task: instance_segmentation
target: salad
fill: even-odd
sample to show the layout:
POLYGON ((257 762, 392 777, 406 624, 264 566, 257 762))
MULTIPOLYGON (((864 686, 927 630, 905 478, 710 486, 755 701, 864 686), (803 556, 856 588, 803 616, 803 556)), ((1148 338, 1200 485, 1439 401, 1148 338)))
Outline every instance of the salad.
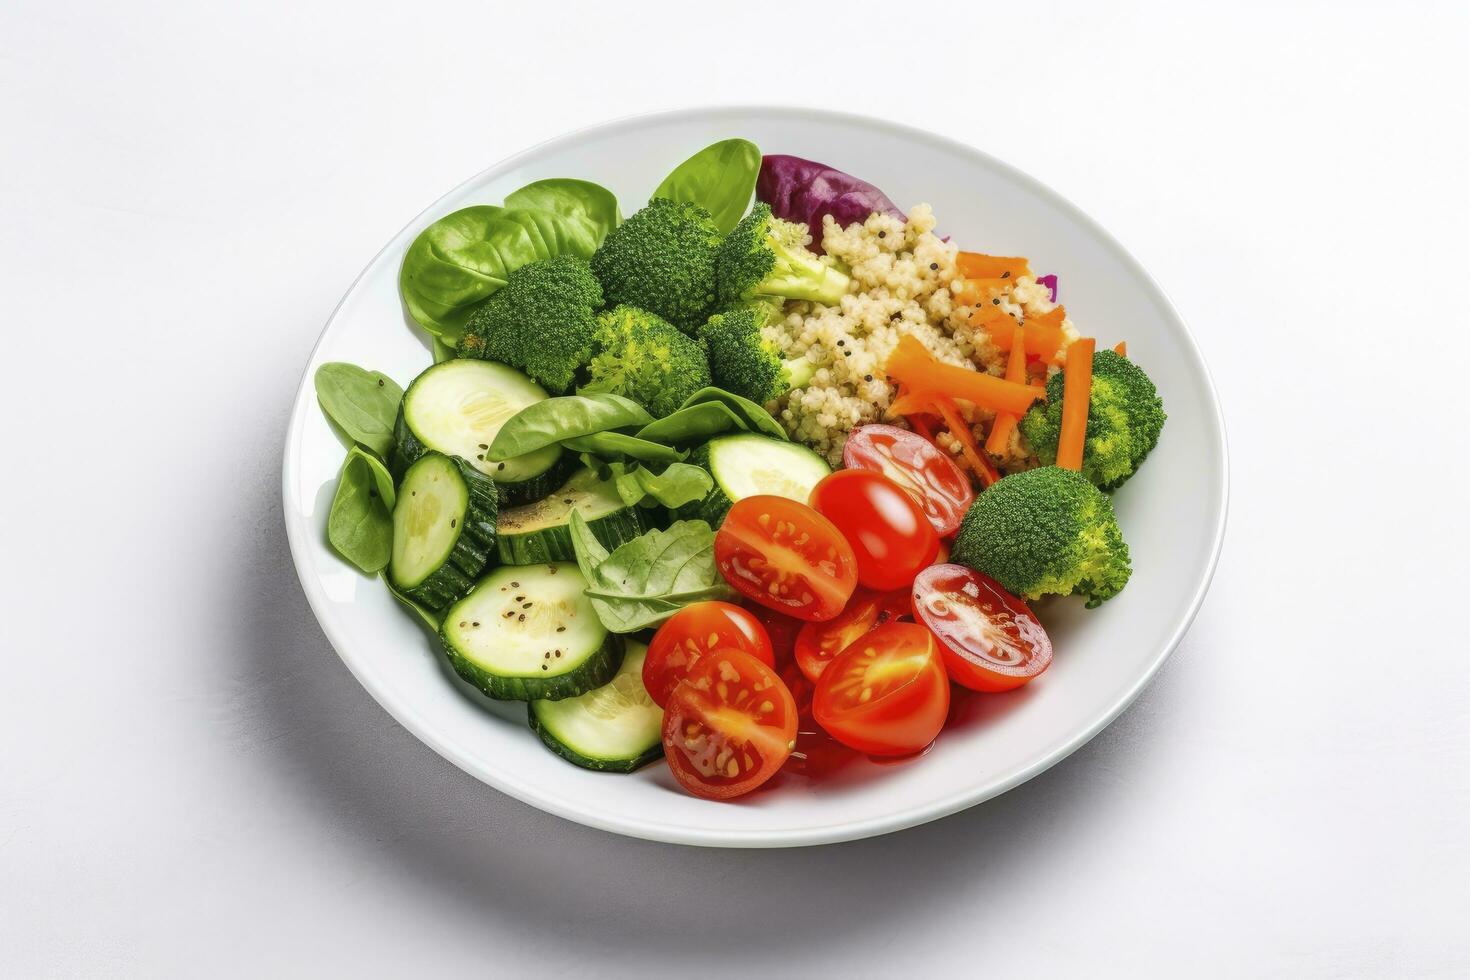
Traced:
POLYGON ((731 799, 832 755, 902 758, 920 754, 942 733, 955 687, 994 694, 1032 682, 1052 665, 1052 644, 1031 603, 1073 595, 1093 608, 1119 594, 1131 577, 1130 556, 1110 500, 1156 446, 1166 417, 1156 387, 1123 346, 1099 350, 1058 304, 1056 276, 1035 276, 1027 259, 971 252, 941 234, 927 204, 904 212, 872 184, 833 168, 731 138, 701 150, 675 168, 626 219, 613 193, 584 179, 550 178, 435 220, 406 249, 399 282, 406 311, 431 340, 434 362, 406 384, 351 363, 325 363, 314 376, 320 406, 350 444, 327 520, 327 540, 346 561, 375 576, 432 631, 456 674, 490 698, 526 702, 528 726, 562 760, 593 770, 628 773, 663 758, 681 787, 706 799, 731 799))

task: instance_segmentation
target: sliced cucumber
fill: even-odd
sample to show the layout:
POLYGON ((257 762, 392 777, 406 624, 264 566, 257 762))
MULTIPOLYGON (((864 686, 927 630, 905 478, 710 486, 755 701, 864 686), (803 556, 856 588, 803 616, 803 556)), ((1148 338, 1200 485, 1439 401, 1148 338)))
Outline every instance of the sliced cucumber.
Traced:
POLYGON ((492 698, 511 700, 560 699, 578 695, 607 683, 617 671, 623 655, 622 637, 607 632, 584 593, 586 583, 574 562, 497 568, 446 611, 440 634, 450 660, 459 675, 492 698))
POLYGON ((461 459, 430 451, 411 464, 402 478, 393 513, 393 545, 388 571, 390 582, 404 594, 433 609, 439 609, 468 592, 495 552, 497 492, 494 482, 461 459))
POLYGON ((462 458, 501 485, 505 502, 516 503, 541 497, 556 485, 563 474, 553 473, 564 452, 559 446, 551 446, 502 462, 485 461, 484 453, 506 421, 528 405, 546 399, 546 392, 523 374, 499 362, 457 358, 434 365, 422 372, 410 385, 401 401, 396 427, 395 469, 400 473, 425 452, 431 450, 462 458))
POLYGON ((556 701, 534 700, 528 706, 529 725, 552 751, 578 766, 598 771, 631 772, 663 755, 661 732, 663 712, 644 689, 641 672, 648 647, 636 641, 625 640, 626 650, 623 663, 610 682, 581 695, 556 701))
POLYGON ((689 462, 704 466, 714 478, 714 487, 704 499, 679 510, 678 517, 704 519, 717 529, 732 504, 745 497, 763 494, 780 496, 806 502, 814 485, 831 472, 831 468, 821 456, 800 444, 751 433, 744 433, 714 438, 690 456, 689 462))
POLYGON ((638 508, 625 505, 612 479, 600 480, 594 471, 582 467, 561 487, 539 501, 504 510, 499 516, 497 546, 501 561, 507 564, 522 565, 570 560, 575 558, 569 527, 572 510, 580 511, 597 538, 609 551, 639 535, 645 530, 638 508))

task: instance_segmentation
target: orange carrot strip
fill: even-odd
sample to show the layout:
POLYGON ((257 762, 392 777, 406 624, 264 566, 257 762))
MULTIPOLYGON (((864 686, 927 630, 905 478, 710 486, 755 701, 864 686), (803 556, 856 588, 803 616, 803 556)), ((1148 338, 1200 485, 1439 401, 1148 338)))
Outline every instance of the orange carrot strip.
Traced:
MULTIPOLYGON (((997 413, 985 445, 986 451, 994 455, 1001 455, 1006 451, 1012 433, 1018 421, 1018 416, 1007 412, 997 413)), ((1025 329, 1024 325, 1017 328, 1007 365, 1005 377, 1007 381, 1022 383, 1026 382, 1026 362, 1024 333, 1025 329)))
POLYGON ((1069 345, 1067 352, 1067 367, 1064 378, 1062 415, 1057 449, 1056 466, 1077 471, 1081 469, 1089 408, 1093 356, 1096 345, 1095 338, 1082 338, 1069 345))
POLYGON ((953 401, 945 396, 939 395, 935 397, 934 405, 953 437, 960 443, 963 455, 975 474, 981 480, 982 487, 988 487, 999 479, 999 474, 989 460, 982 455, 970 429, 959 412, 953 401))
POLYGON ((969 278, 1005 278, 1009 279, 1032 275, 1028 260, 1023 257, 1001 257, 961 251, 956 258, 956 265, 962 277, 969 278))
POLYGON ((1114 346, 1114 351, 1121 356, 1127 357, 1127 346, 1126 341, 1120 341, 1114 346))
MULTIPOLYGON (((934 432, 927 419, 918 411, 905 415, 906 421, 914 431, 932 443, 934 439, 934 432)), ((907 387, 899 384, 898 389, 899 401, 908 395, 907 387)))
MULTIPOLYGON (((1048 313, 1031 317, 1024 321, 1026 329, 1024 335, 1026 353, 1051 363, 1059 363, 1061 350, 1067 341, 1060 327, 1066 311, 1060 305, 1048 313)), ((1013 337, 1020 326, 1008 316, 996 317, 988 311, 982 311, 983 315, 972 315, 970 323, 985 326, 990 332, 992 341, 1000 350, 1009 351, 1013 345, 1013 337)))
MULTIPOLYGON (((940 393, 947 397, 961 399, 991 411, 1004 411, 1019 415, 1024 413, 1037 396, 1036 390, 1028 385, 1004 380, 978 371, 940 362, 913 335, 905 335, 890 354, 886 366, 886 372, 899 383, 908 386, 911 398, 918 393, 940 393)), ((891 410, 901 414, 910 414, 914 409, 899 409, 896 404, 891 410)))

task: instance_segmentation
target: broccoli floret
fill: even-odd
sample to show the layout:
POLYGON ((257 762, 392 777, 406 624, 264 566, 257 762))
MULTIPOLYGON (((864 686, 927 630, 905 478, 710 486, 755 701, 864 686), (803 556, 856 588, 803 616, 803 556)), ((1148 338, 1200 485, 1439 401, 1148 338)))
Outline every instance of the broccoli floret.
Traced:
MULTIPOLYGON (((1151 379, 1134 363, 1110 349, 1094 353, 1092 383, 1081 474, 1104 490, 1114 490, 1133 474, 1158 441, 1166 417, 1161 400, 1151 379)), ((1048 402, 1034 406, 1022 419, 1019 427, 1023 438, 1043 465, 1055 464, 1062 415, 1064 372, 1054 375, 1047 383, 1048 402)))
POLYGON ((576 372, 592 353, 596 310, 602 306, 602 291, 587 261, 570 254, 522 266, 507 277, 506 284, 469 318, 459 349, 459 355, 503 362, 521 370, 553 393, 563 393, 570 387, 576 372))
POLYGON ((780 300, 803 300, 834 307, 849 288, 850 278, 843 270, 824 262, 804 245, 801 226, 773 217, 769 205, 759 202, 746 217, 734 228, 720 245, 716 267, 720 304, 728 306, 760 297, 768 297, 780 300))
POLYGON ((602 285, 609 304, 626 304, 653 312, 691 334, 710 314, 715 297, 715 254, 721 237, 708 211, 693 204, 655 199, 610 232, 592 257, 592 267, 602 285))
POLYGON ((703 346, 657 315, 631 306, 621 305, 598 316, 593 337, 595 353, 587 367, 588 382, 578 390, 619 394, 638 402, 657 418, 673 413, 693 392, 711 384, 711 374, 703 346))
POLYGON ((712 316, 701 329, 699 335, 707 346, 711 373, 716 385, 763 405, 783 396, 792 389, 809 385, 816 365, 805 357, 786 359, 778 345, 762 336, 762 329, 774 316, 773 308, 765 304, 757 303, 732 309, 712 316))
POLYGON ((1050 466, 1008 475, 982 492, 966 513, 952 548, 952 560, 991 576, 1009 590, 1031 601, 1045 594, 1081 594, 1090 609, 1120 592, 1131 575, 1129 553, 1108 497, 1075 471, 1050 466))

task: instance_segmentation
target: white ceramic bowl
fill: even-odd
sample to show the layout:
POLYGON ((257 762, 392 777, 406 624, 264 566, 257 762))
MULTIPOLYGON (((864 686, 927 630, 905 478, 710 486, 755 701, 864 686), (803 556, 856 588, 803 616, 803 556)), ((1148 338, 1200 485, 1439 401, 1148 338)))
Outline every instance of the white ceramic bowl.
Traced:
POLYGON ((390 241, 354 283, 330 319, 308 363, 293 408, 283 463, 285 516, 297 571, 324 632, 355 676, 396 719, 441 754, 486 783, 537 807, 588 825, 648 839, 714 846, 786 846, 850 840, 910 827, 985 801, 1046 769, 1092 738, 1131 702, 1178 643, 1202 602, 1222 543, 1227 501, 1227 457, 1222 419, 1213 386, 1196 345, 1164 294, 1132 257, 1099 226, 1045 186, 977 150, 922 131, 857 116, 797 109, 729 108, 685 111, 623 120, 564 136, 504 160, 443 196, 390 241), (344 449, 316 404, 310 376, 325 361, 344 360, 384 371, 404 385, 431 362, 422 340, 408 327, 396 286, 403 251, 422 228, 445 213, 474 203, 498 203, 504 194, 534 179, 557 176, 588 178, 612 189, 631 213, 675 163, 712 141, 736 135, 754 140, 764 151, 811 157, 872 181, 903 207, 932 203, 941 229, 971 250, 1030 257, 1037 271, 1059 274, 1062 298, 1079 327, 1108 346, 1120 339, 1157 382, 1170 416, 1159 445, 1137 476, 1115 495, 1116 511, 1133 553, 1135 573, 1124 593, 1094 611, 1073 600, 1045 602, 1040 612, 1056 646, 1055 664, 1039 681, 1007 695, 968 696, 930 753, 901 765, 855 764, 822 781, 779 775, 776 785, 735 803, 706 802, 681 793, 662 764, 628 776, 585 772, 552 756, 526 728, 524 704, 491 702, 457 681, 428 636, 376 580, 362 576, 334 555, 324 541, 324 521, 344 449))

